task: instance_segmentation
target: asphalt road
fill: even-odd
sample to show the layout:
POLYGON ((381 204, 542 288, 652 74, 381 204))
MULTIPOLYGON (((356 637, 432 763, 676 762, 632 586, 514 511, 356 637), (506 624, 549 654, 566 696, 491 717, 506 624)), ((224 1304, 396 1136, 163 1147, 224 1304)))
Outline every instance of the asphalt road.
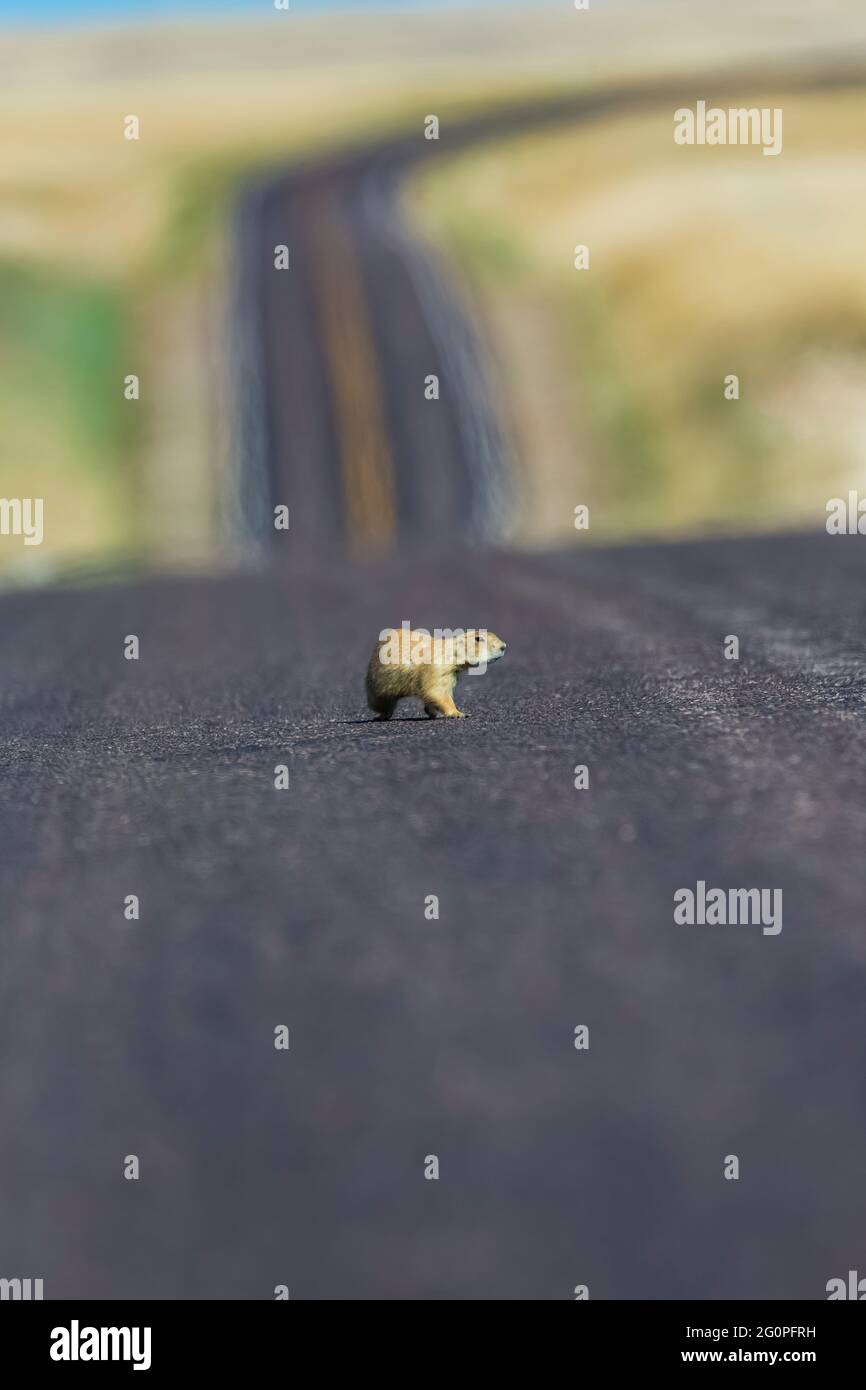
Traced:
POLYGON ((568 1298, 579 1282, 595 1297, 822 1297, 826 1280, 857 1266, 864 1218, 863 929, 865 560, 857 539, 821 537, 515 558, 471 553, 328 572, 9 598, 2 605, 3 736, 2 1217, 3 1272, 45 1278, 47 1297, 270 1297, 278 1282, 307 1298, 568 1298), (367 723, 360 678, 369 635, 382 617, 483 621, 508 637, 508 658, 465 688, 466 721, 367 723), (672 893, 696 884, 782 888, 784 929, 674 925, 672 893), (141 635, 140 662, 122 660, 123 637, 141 635), (740 635, 740 663, 722 659, 722 638, 740 635), (141 895, 141 921, 123 920, 126 894, 141 895), (139 1182, 121 1176, 126 1154, 141 1158, 139 1182), (722 1178, 727 1154, 740 1156, 740 1181, 722 1178), (290 1051, 273 1049, 276 1025, 290 1026, 290 1051), (589 1051, 573 1049, 576 1025, 590 1026, 589 1051), (574 790, 574 766, 590 767, 590 789, 574 790), (279 763, 291 769, 288 791, 273 788, 279 763), (440 1158, 438 1183, 422 1175, 429 1154, 440 1158), (439 896, 439 920, 424 918, 427 895, 439 896))
MULTIPOLYGON (((354 399, 326 326, 331 288, 309 275, 280 290, 302 306, 258 346, 268 487, 292 486, 293 525, 277 562, 252 575, 7 596, 0 603, 0 896, 3 930, 0 976, 0 1277, 44 1278, 46 1298, 270 1298, 281 1283, 298 1299, 570 1299, 579 1283, 595 1298, 823 1298, 827 1280, 862 1265, 866 1107, 863 1065, 864 632, 866 560, 858 538, 806 537, 519 555, 445 535, 446 506, 424 530, 426 479, 411 481, 383 391, 378 416, 361 406, 368 441, 383 427, 390 472, 374 454, 350 476, 336 402, 354 399), (420 626, 488 625, 508 640, 508 657, 460 693, 470 720, 368 722, 362 670, 377 631, 405 618, 420 626), (674 892, 697 884, 782 889, 783 929, 674 923, 674 892), (384 486, 395 499, 391 537, 370 533, 368 503, 384 486), (394 551, 363 561, 346 553, 352 515, 362 541, 394 551), (140 661, 123 660, 126 634, 140 636, 140 661), (140 921, 124 920, 126 895, 140 896, 140 921), (726 635, 740 637, 740 661, 723 659, 726 635), (274 1049, 274 1028, 290 1028, 290 1050, 274 1049), (739 1157, 739 1180, 724 1180, 727 1155, 739 1157), (575 766, 589 767, 589 789, 574 788, 575 766), (137 1182, 122 1176, 130 1154, 141 1162, 137 1182), (439 1158, 439 1181, 424 1179, 427 1156, 439 1158), (300 352, 299 323, 321 335, 300 352), (578 1025, 589 1027, 589 1050, 573 1047, 578 1025), (279 765, 289 767, 288 790, 273 786, 279 765)), ((353 239, 354 279, 337 282, 378 332, 373 245, 353 239)), ((452 442, 441 496, 484 489, 452 442)), ((394 383, 376 352, 377 381, 394 383)))

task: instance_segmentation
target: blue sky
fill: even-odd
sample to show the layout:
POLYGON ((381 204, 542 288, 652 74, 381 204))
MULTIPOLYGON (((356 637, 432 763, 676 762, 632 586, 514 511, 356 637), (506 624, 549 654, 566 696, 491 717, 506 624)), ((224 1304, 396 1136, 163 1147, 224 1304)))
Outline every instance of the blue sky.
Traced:
MULTIPOLYGON (((273 0, 0 0, 0 21, 33 24, 58 23, 94 19, 109 21, 126 18, 135 19, 184 14, 244 13, 269 12, 273 6, 273 0)), ((290 0, 291 10, 307 10, 387 7, 408 9, 439 8, 462 4, 460 0, 290 0)))

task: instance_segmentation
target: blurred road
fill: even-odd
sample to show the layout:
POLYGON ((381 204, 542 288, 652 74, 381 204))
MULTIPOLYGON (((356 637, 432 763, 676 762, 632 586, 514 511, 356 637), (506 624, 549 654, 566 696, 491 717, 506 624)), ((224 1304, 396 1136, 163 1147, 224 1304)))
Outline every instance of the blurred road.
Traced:
MULTIPOLYGON (((4 597, 0 605, 2 971, 0 975, 0 1277, 43 1277, 46 1297, 269 1298, 284 1283, 294 1298, 567 1299, 584 1283, 593 1298, 824 1298, 826 1281, 862 1264, 866 1106, 863 1066, 864 633, 866 564, 858 538, 783 538, 521 556, 467 543, 448 516, 495 517, 497 469, 472 473, 453 396, 419 439, 415 473, 392 416, 402 395, 378 351, 354 377, 341 376, 333 282, 288 275, 261 350, 268 488, 293 507, 281 561, 254 575, 4 597), (405 617, 417 625, 489 625, 509 641, 506 660, 460 690, 470 720, 367 722, 362 673, 375 633, 405 617), (674 925, 673 893, 696 885, 781 888, 784 928, 674 925), (360 410, 367 456, 349 465, 339 428, 360 410), (382 550, 364 562, 345 555, 345 540, 382 550), (126 634, 140 636, 140 661, 122 659, 126 634), (740 662, 722 659, 728 633, 740 636, 740 662), (140 921, 123 919, 126 895, 140 896, 140 921), (273 1048, 277 1025, 290 1027, 290 1051, 273 1048), (123 1179, 128 1154, 140 1158, 140 1180, 123 1179), (730 1154, 740 1157, 740 1181, 722 1177, 730 1154), (574 789, 575 765, 589 767, 589 789, 574 789), (439 1181, 423 1178, 428 1154, 440 1159, 439 1181), (275 767, 289 767, 289 790, 274 789, 275 767), (589 1026, 589 1050, 572 1045, 579 1024, 589 1026), (392 498, 387 532, 374 501, 392 498), (439 898, 439 920, 424 917, 428 895, 439 898), (440 462, 441 491, 422 470, 440 462)), ((373 328, 405 309, 400 347, 410 381, 441 350, 415 287, 371 296, 373 246, 353 240, 353 261, 335 270, 342 297, 373 328)), ((263 217, 310 232, 326 266, 343 236, 331 181, 299 200, 261 191, 263 217)))
MULTIPOLYGON (((459 541, 500 540, 508 531, 515 463, 509 453, 508 400, 491 395, 487 366, 490 344, 479 342, 437 254, 408 222, 400 199, 406 174, 478 142, 565 123, 581 124, 655 107, 754 99, 756 91, 857 89, 866 83, 864 61, 827 52, 775 72, 704 73, 694 81, 646 81, 510 106, 471 117, 442 117, 438 140, 426 140, 422 115, 414 132, 259 178, 240 201, 235 238, 237 273, 234 298, 236 332, 238 456, 244 460, 237 517, 243 538, 251 545, 267 534, 275 504, 286 504, 292 512, 291 558, 320 564, 334 553, 370 554, 421 541, 448 547, 459 541), (427 399, 431 376, 438 382, 439 399, 427 399), (281 247, 284 267, 274 264, 281 247)), ((288 549, 278 535, 277 556, 288 549)))

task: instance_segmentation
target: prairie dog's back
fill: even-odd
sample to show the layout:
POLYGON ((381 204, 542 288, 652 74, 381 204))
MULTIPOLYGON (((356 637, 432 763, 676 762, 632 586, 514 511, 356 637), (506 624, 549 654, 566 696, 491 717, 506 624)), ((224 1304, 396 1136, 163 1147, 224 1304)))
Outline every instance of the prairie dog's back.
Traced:
POLYGON ((424 629, 403 628, 384 630, 374 648, 367 668, 366 685, 368 705, 383 718, 389 719, 398 700, 413 697, 423 701, 428 715, 461 716, 453 701, 453 691, 458 675, 472 666, 482 669, 503 655, 506 644, 494 634, 484 629, 436 629, 432 634, 424 629))
POLYGON ((422 695, 423 672, 432 662, 417 659, 423 653, 420 644, 412 645, 413 632, 407 630, 387 629, 381 635, 372 652, 367 673, 367 691, 369 696, 371 691, 377 696, 383 695, 400 698, 422 695))

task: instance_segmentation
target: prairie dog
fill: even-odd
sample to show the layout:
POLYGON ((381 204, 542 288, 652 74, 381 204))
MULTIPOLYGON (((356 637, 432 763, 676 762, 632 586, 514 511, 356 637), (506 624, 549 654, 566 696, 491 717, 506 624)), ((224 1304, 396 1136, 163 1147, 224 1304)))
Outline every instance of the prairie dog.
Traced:
POLYGON ((368 706, 383 720, 389 720, 399 699, 414 697, 420 699, 429 718, 441 717, 458 718, 468 717, 454 704, 453 693, 457 678, 471 667, 481 668, 503 656, 507 644, 495 634, 485 629, 435 630, 433 634, 422 629, 412 630, 405 628, 384 630, 374 648, 367 670, 366 687, 368 706))

